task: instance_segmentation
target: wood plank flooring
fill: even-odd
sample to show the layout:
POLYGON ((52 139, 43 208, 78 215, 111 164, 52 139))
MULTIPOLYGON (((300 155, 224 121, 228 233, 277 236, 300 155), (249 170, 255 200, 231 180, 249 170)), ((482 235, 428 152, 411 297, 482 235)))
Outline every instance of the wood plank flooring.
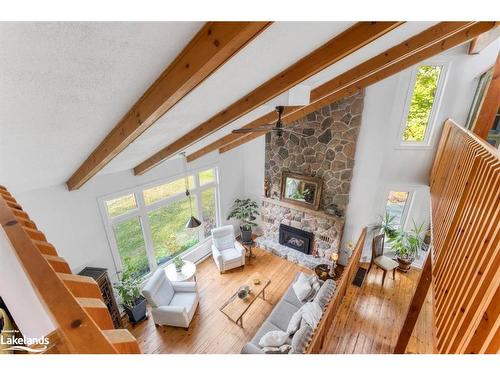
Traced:
POLYGON ((143 353, 217 353, 221 354, 230 353, 239 353, 244 344, 250 340, 289 286, 297 271, 311 272, 311 270, 289 262, 260 249, 253 249, 257 257, 247 262, 244 268, 239 268, 220 274, 211 257, 197 265, 197 278, 200 296, 200 303, 188 331, 181 328, 161 326, 157 328, 151 318, 139 324, 135 327, 127 327, 136 338, 143 353), (271 284, 266 289, 266 301, 258 298, 244 315, 243 320, 243 328, 230 321, 219 309, 223 304, 244 282, 252 274, 257 271, 271 280, 271 284))
MULTIPOLYGON (((413 269, 406 274, 396 271, 396 279, 392 280, 392 274, 387 276, 383 287, 381 286, 383 272, 379 269, 373 266, 361 288, 350 285, 343 300, 326 338, 323 353, 351 354, 361 354, 392 353, 405 317, 406 311, 413 295, 419 276, 419 270, 413 269)), ((407 351, 413 353, 432 353, 432 333, 429 328, 431 327, 431 309, 430 294, 421 313, 407 351)))
MULTIPOLYGON (((288 287, 297 271, 312 272, 259 249, 255 249, 256 258, 247 263, 244 268, 235 269, 221 275, 210 257, 197 266, 197 277, 200 295, 200 304, 188 330, 172 327, 155 327, 152 318, 134 327, 127 327, 137 339, 143 353, 239 353, 242 347, 256 332, 288 287), (272 282, 266 290, 266 302, 259 298, 247 311, 243 320, 244 328, 240 328, 218 310, 222 305, 242 284, 250 275, 257 271, 270 278, 272 282)), ((325 341, 324 353, 392 353, 395 344, 419 276, 419 271, 413 270, 406 274, 397 272, 395 282, 389 274, 381 288, 382 271, 372 267, 361 288, 350 285, 325 341)), ((430 325, 431 314, 429 297, 419 318, 414 334, 409 344, 408 351, 414 353, 432 353, 430 325)))

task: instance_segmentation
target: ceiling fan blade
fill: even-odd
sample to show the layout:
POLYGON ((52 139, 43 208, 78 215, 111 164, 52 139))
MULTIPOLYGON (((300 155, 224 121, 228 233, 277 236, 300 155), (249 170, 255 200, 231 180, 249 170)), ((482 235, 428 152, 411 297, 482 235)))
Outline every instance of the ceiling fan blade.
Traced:
POLYGON ((274 125, 266 125, 262 126, 254 128, 242 128, 233 130, 232 133, 240 134, 243 133, 247 133, 264 131, 268 131, 273 129, 274 127, 274 125))

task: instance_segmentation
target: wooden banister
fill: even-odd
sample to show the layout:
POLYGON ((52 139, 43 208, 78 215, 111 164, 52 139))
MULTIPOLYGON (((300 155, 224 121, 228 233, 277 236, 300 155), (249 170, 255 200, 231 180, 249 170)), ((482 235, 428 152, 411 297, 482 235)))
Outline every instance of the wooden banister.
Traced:
POLYGON ((0 223, 12 246, 14 252, 44 307, 57 329, 50 337, 57 337, 57 343, 50 346, 49 353, 106 353, 110 354, 123 353, 140 353, 139 348, 135 339, 130 333, 126 333, 121 330, 113 334, 113 324, 106 306, 102 301, 99 290, 94 281, 80 276, 72 275, 70 267, 64 259, 58 256, 56 249, 51 244, 47 242, 44 234, 36 229, 36 225, 22 209, 4 186, 0 186, 0 223))
POLYGON ((320 353, 326 336, 331 326, 332 322, 349 285, 353 278, 358 268, 367 233, 367 228, 364 228, 357 242, 353 252, 340 278, 337 282, 336 288, 334 294, 324 310, 321 318, 318 324, 314 330, 310 341, 306 349, 306 354, 316 354, 320 353))
MULTIPOLYGON (((499 301, 500 269, 500 152, 471 132, 461 127, 451 120, 446 120, 431 173, 430 183, 431 199, 431 224, 432 239, 430 259, 425 270, 432 270, 430 284, 433 289, 433 320, 436 351, 442 353, 497 353, 500 349, 499 327, 500 321, 499 301)), ((428 277, 421 277, 396 348, 396 352, 403 353, 416 320, 413 312, 423 301, 422 295, 418 296, 418 290, 423 291, 429 282, 428 277)))

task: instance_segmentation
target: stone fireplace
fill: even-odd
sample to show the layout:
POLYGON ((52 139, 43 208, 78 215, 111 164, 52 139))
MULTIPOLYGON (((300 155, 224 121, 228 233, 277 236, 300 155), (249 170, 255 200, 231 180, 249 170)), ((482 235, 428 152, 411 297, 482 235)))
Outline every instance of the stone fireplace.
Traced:
POLYGON ((265 162, 265 176, 270 192, 269 197, 263 197, 261 210, 263 235, 257 239, 259 246, 291 261, 313 268, 318 264, 327 263, 333 251, 338 253, 344 226, 344 217, 349 199, 350 186, 354 164, 356 144, 361 122, 364 92, 360 91, 335 103, 324 107, 289 125, 295 131, 303 134, 302 138, 285 132, 281 138, 272 133, 266 135, 265 162), (315 210, 280 200, 282 172, 289 172, 321 178, 323 183, 319 209, 315 210), (307 254, 289 246, 285 246, 280 239, 281 224, 314 234, 310 240, 310 253, 307 254))

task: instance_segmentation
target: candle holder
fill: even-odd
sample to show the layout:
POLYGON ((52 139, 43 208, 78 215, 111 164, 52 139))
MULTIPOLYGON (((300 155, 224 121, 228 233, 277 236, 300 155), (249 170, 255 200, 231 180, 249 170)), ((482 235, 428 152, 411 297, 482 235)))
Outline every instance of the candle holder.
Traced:
POLYGON ((337 266, 338 255, 339 254, 334 252, 334 253, 331 254, 330 258, 332 262, 332 265, 329 272, 329 276, 333 278, 334 276, 335 278, 335 270, 337 266))

